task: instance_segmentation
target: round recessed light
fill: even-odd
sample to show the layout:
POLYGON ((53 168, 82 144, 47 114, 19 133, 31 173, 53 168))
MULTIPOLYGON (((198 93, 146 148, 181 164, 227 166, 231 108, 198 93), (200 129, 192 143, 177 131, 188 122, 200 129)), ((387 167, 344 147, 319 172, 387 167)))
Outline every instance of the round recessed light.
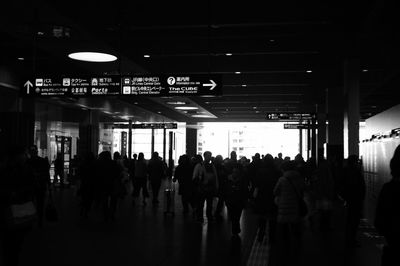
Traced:
POLYGON ((235 74, 241 74, 241 72, 240 71, 236 71, 235 74))
POLYGON ((186 103, 187 102, 177 101, 173 102, 169 101, 171 102, 166 102, 167 104, 172 105, 185 105, 186 103))
POLYGON ((159 114, 161 114, 161 111, 156 112, 159 114))
POLYGON ((72 53, 67 56, 70 58, 76 60, 91 62, 111 62, 117 60, 117 57, 113 55, 104 53, 92 52, 75 52, 77 53, 72 53))
POLYGON ((232 56, 232 53, 227 53, 224 55, 228 56, 232 56))
POLYGON ((181 110, 197 110, 198 108, 199 107, 189 106, 177 106, 179 107, 174 107, 174 109, 181 110))
POLYGON ((216 118, 214 117, 209 115, 199 114, 197 115, 193 115, 190 117, 199 118, 216 118))
POLYGON ((150 58, 150 55, 147 54, 143 56, 146 58, 150 58))
POLYGON ((305 72, 309 73, 312 73, 312 70, 308 70, 305 72))

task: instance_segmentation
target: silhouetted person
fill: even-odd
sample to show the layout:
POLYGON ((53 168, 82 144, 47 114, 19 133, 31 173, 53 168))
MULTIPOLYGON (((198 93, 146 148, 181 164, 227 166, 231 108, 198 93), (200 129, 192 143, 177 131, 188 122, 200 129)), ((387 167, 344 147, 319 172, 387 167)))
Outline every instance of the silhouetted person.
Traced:
POLYGON ((241 231, 240 224, 240 220, 242 212, 246 204, 247 200, 248 192, 247 187, 247 183, 243 175, 242 168, 241 164, 235 164, 232 169, 232 173, 228 175, 225 185, 225 198, 228 211, 228 215, 231 221, 232 225, 232 232, 233 238, 239 237, 238 235, 241 231))
POLYGON ((116 162, 111 159, 111 153, 108 151, 104 151, 99 154, 98 159, 96 163, 96 178, 99 183, 100 197, 103 207, 105 221, 114 220, 115 218, 115 213, 117 204, 118 196, 116 188, 116 183, 120 176, 120 170, 118 167, 116 162))
POLYGON ((384 247, 382 257, 382 266, 391 266, 400 265, 400 210, 400 145, 398 145, 390 162, 390 168, 392 177, 391 181, 384 184, 378 198, 374 225, 380 234, 385 237, 387 245, 384 247))
POLYGON ((278 169, 280 169, 283 162, 283 158, 282 155, 283 157, 282 153, 278 153, 278 157, 275 157, 275 163, 278 169))
POLYGON ((359 245, 357 241, 357 232, 360 220, 362 217, 362 213, 364 204, 365 192, 365 183, 361 168, 358 162, 358 156, 354 155, 350 155, 347 160, 347 164, 344 168, 342 196, 346 203, 347 210, 346 233, 346 243, 347 247, 355 247, 359 245))
POLYGON ((191 164, 189 157, 185 153, 185 155, 180 156, 177 167, 176 167, 173 181, 175 182, 177 180, 179 184, 179 189, 178 194, 181 195, 181 199, 183 207, 183 213, 186 214, 189 212, 189 204, 192 208, 194 207, 193 196, 194 191, 192 179, 193 167, 191 164))
POLYGON ((227 174, 233 173, 232 172, 234 164, 235 166, 238 162, 237 157, 237 155, 235 151, 231 151, 230 156, 230 158, 226 161, 225 166, 225 170, 226 168, 227 174))
POLYGON ((333 178, 329 168, 328 162, 324 159, 320 158, 316 169, 314 173, 313 194, 315 198, 316 202, 316 209, 319 214, 320 218, 320 231, 331 231, 331 219, 333 207, 333 203, 335 198, 335 186, 333 178))
POLYGON ((274 196, 273 192, 276 185, 281 175, 281 173, 275 165, 272 155, 267 154, 262 161, 262 163, 256 174, 255 185, 256 189, 255 196, 255 212, 258 216, 258 224, 259 228, 258 235, 258 241, 262 242, 265 234, 267 219, 269 223, 268 239, 271 243, 275 241, 276 225, 277 211, 277 207, 274 201, 274 196))
POLYGON ((87 218, 93 202, 95 194, 96 181, 95 170, 95 157, 92 152, 88 152, 84 157, 79 167, 80 176, 81 180, 80 190, 81 200, 81 211, 80 213, 82 217, 87 218))
POLYGON ((221 155, 217 155, 214 161, 214 165, 216 169, 219 183, 219 185, 217 193, 218 200, 214 216, 217 220, 221 220, 223 217, 222 218, 222 213, 225 203, 226 191, 223 189, 226 187, 225 185, 227 181, 227 172, 225 167, 223 164, 223 160, 221 155))
POLYGON ((302 222, 302 219, 300 215, 299 202, 299 198, 304 196, 304 181, 300 174, 295 170, 296 166, 294 162, 290 161, 282 163, 281 167, 283 171, 283 176, 278 181, 274 189, 275 200, 278 206, 277 227, 278 259, 281 263, 277 265, 295 265, 293 264, 298 257, 301 250, 302 222))
POLYGON ((255 181, 256 175, 258 171, 261 166, 261 161, 260 154, 258 153, 256 153, 253 158, 253 160, 248 167, 248 180, 250 183, 250 187, 249 196, 252 200, 255 188, 255 181))
POLYGON ((43 158, 38 156, 38 151, 37 146, 32 146, 29 150, 30 157, 27 162, 33 171, 35 179, 35 193, 37 210, 38 220, 38 226, 41 227, 43 222, 44 205, 47 191, 50 187, 50 176, 49 172, 50 168, 49 162, 43 158))
MULTIPOLYGON (((143 205, 146 205, 146 200, 149 196, 149 194, 147 188, 147 176, 148 172, 147 168, 147 164, 144 158, 144 154, 143 153, 139 153, 138 158, 135 164, 134 188, 134 193, 133 191, 134 198, 135 198, 139 197, 140 193, 140 191, 142 191, 142 195, 143 199, 142 198, 143 205)), ((135 201, 133 200, 132 204, 135 204, 135 201)))
POLYGON ((165 166, 163 162, 159 157, 159 156, 158 152, 154 152, 151 159, 149 161, 147 166, 148 176, 149 174, 149 179, 152 189, 153 198, 152 202, 153 204, 157 204, 159 203, 158 196, 161 184, 162 179, 166 176, 166 170, 165 166))
POLYGON ((127 192, 126 188, 126 184, 129 180, 129 175, 128 170, 125 165, 126 165, 126 160, 123 159, 119 152, 114 152, 113 157, 113 159, 116 163, 119 170, 120 175, 119 176, 115 181, 115 192, 119 199, 120 198, 124 198, 127 192))
POLYGON ((33 225, 33 221, 27 222, 29 223, 17 224, 13 223, 11 208, 11 205, 16 204, 23 204, 29 201, 33 201, 35 196, 35 181, 34 172, 27 163, 27 150, 23 147, 13 147, 15 148, 8 153, 8 158, 4 166, 4 168, 0 169, 1 173, 0 180, 0 225, 3 253, 4 266, 18 266, 19 256, 23 242, 28 233, 32 230, 33 225))
POLYGON ((218 190, 218 179, 216 170, 211 160, 212 155, 211 152, 207 151, 204 154, 204 163, 196 165, 193 174, 193 180, 198 183, 198 195, 199 199, 198 204, 196 208, 197 214, 197 219, 199 222, 203 222, 203 211, 205 200, 207 204, 206 209, 206 214, 209 222, 214 219, 212 214, 213 208, 213 200, 218 190))
POLYGON ((57 183, 59 178, 60 181, 60 187, 63 188, 64 186, 64 161, 61 153, 57 153, 56 159, 54 161, 54 175, 53 184, 57 183))

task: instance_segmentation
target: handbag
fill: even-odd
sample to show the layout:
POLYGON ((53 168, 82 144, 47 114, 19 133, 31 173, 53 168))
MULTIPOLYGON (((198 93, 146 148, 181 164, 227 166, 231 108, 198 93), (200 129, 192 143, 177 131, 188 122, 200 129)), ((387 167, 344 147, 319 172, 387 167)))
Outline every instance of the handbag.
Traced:
POLYGON ((32 225, 34 221, 35 221, 37 217, 37 213, 36 208, 33 202, 34 201, 29 201, 19 204, 13 204, 10 206, 11 210, 11 215, 12 221, 11 221, 14 226, 19 226, 32 225))
POLYGON ((54 222, 58 221, 58 212, 55 206, 52 195, 50 189, 49 192, 49 199, 46 206, 45 211, 45 216, 46 220, 50 222, 54 222))
POLYGON ((296 188, 289 178, 286 178, 292 186, 294 189, 298 199, 299 215, 302 219, 303 218, 307 215, 308 211, 308 208, 306 203, 305 202, 303 197, 301 197, 301 196, 296 188))

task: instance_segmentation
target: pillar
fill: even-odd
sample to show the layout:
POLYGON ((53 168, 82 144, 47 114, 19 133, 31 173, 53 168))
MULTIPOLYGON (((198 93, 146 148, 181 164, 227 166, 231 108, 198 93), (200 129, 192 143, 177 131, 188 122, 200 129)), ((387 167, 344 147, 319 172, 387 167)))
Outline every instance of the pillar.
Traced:
POLYGON ((190 126, 192 125, 187 125, 186 128, 186 154, 190 157, 192 157, 196 155, 197 153, 197 129, 193 127, 190 126))
POLYGON ((359 90, 360 84, 360 71, 359 60, 355 58, 347 58, 344 63, 344 97, 345 101, 344 114, 344 156, 348 158, 348 155, 359 155, 359 132, 360 110, 360 94, 359 90))
POLYGON ((131 159, 132 159, 132 120, 129 120, 128 138, 128 158, 131 159))
POLYGON ((98 111, 94 110, 87 110, 85 115, 85 119, 79 125, 79 132, 78 153, 83 157, 86 153, 91 152, 95 155, 97 155, 99 151, 98 152, 99 146, 98 148, 99 136, 99 115, 98 111))
POLYGON ((343 101, 343 87, 329 87, 327 93, 327 104, 326 104, 328 124, 327 143, 327 156, 329 161, 334 161, 341 164, 343 157, 343 108, 344 108, 343 101))

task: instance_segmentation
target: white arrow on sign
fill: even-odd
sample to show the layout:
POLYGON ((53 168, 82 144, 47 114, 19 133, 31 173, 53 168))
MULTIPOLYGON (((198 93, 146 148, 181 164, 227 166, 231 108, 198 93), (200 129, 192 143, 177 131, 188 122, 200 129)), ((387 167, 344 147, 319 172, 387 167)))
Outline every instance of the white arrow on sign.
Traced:
POLYGON ((26 86, 27 90, 27 94, 29 94, 30 90, 29 90, 32 85, 33 87, 33 84, 28 80, 24 85, 25 88, 26 86))
POLYGON ((212 83, 206 83, 202 85, 205 86, 210 86, 210 90, 212 90, 218 85, 212 80, 209 81, 212 83))

